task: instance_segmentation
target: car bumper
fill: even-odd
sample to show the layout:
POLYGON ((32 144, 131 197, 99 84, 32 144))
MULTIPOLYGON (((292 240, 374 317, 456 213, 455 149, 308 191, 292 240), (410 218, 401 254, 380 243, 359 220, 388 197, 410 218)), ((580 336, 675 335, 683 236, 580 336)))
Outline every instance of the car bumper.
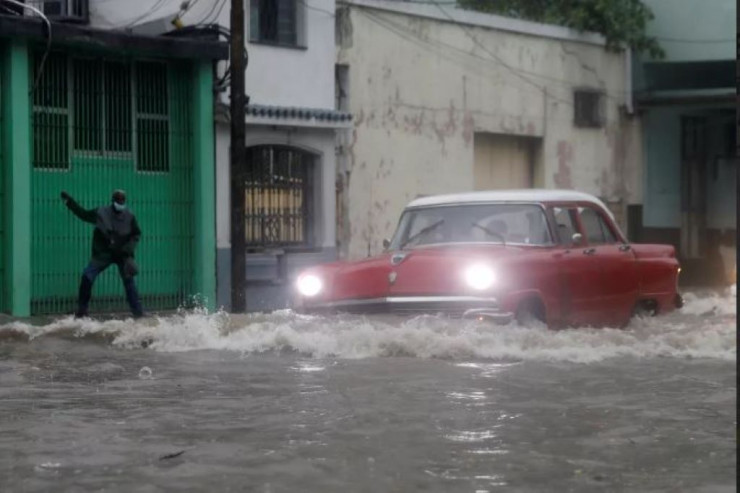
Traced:
POLYGON ((674 298, 674 306, 679 309, 683 307, 684 305, 684 300, 680 293, 676 293, 675 297, 674 298))
POLYGON ((338 312, 361 313, 423 314, 442 314, 456 318, 486 319, 504 323, 512 320, 513 314, 501 311, 497 298, 468 296, 397 296, 366 299, 356 299, 325 302, 305 302, 299 310, 307 312, 338 312))

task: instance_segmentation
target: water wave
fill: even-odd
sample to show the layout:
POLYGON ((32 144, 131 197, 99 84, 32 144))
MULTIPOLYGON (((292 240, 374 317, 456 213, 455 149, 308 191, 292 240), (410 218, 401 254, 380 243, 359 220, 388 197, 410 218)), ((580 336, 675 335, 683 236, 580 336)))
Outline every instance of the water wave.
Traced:
POLYGON ((420 316, 409 319, 375 316, 308 316, 285 310, 267 314, 231 315, 226 313, 184 312, 175 315, 138 321, 124 320, 94 321, 63 318, 44 325, 33 325, 18 321, 0 326, 0 340, 32 341, 42 337, 60 337, 99 341, 124 349, 147 347, 159 351, 228 350, 247 354, 292 352, 315 357, 358 358, 404 356, 421 358, 531 360, 568 361, 586 363, 624 356, 639 357, 705 358, 734 361, 737 353, 736 320, 736 291, 728 290, 721 294, 686 294, 686 305, 681 311, 659 317, 634 320, 627 329, 600 329, 582 328, 551 332, 546 327, 498 326, 483 322, 449 319, 433 316, 420 316))

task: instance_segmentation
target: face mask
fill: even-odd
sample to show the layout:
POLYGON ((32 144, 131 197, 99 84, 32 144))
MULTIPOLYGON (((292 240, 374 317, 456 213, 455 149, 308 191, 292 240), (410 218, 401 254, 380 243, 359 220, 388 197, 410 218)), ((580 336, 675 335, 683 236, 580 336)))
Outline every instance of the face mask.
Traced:
POLYGON ((120 204, 116 202, 113 202, 113 206, 116 211, 121 212, 125 210, 126 209, 126 205, 124 204, 120 204))

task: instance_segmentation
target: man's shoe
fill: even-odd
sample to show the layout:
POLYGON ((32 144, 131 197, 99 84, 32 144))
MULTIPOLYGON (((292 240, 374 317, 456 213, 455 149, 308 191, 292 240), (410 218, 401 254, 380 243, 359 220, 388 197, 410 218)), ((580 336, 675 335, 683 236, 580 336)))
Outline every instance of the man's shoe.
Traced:
POLYGON ((88 318, 88 316, 87 312, 77 311, 74 315, 74 319, 88 318))

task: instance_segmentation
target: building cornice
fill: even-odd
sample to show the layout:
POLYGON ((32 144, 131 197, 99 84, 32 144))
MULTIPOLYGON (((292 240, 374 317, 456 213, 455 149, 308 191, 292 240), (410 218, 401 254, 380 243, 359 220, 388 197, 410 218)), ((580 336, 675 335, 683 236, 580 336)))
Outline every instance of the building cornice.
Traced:
POLYGON ((446 22, 454 22, 474 27, 479 27, 525 35, 596 45, 602 47, 606 45, 606 40, 601 34, 590 32, 581 32, 565 27, 528 21, 456 8, 446 5, 430 3, 419 3, 411 1, 367 0, 337 0, 337 6, 352 6, 396 13, 425 18, 446 22))

